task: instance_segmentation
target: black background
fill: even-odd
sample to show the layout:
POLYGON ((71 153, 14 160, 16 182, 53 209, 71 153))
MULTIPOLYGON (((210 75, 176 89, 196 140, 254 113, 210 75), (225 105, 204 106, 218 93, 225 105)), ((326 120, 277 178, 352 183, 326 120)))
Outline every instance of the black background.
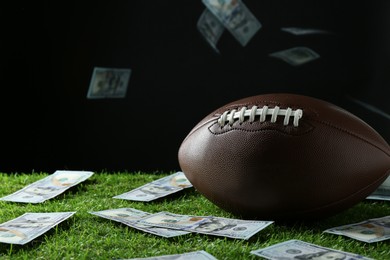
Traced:
POLYGON ((389 118, 358 104, 357 99, 390 114, 389 93, 390 73, 390 1, 313 1, 249 0, 243 1, 263 26, 246 46, 242 47, 230 33, 225 31, 218 44, 221 55, 216 54, 197 31, 196 24, 205 7, 201 1, 117 1, 14 1, 1 4, 1 95, 0 116, 1 141, 0 172, 54 171, 58 169, 106 171, 164 171, 179 170, 177 154, 181 142, 196 123, 213 110, 227 103, 247 96, 275 92, 288 92, 314 96, 334 103, 358 115, 375 128, 389 143, 390 137, 389 118), (90 100, 86 98, 93 67, 130 68, 132 72, 126 98, 90 100), (297 46, 306 46, 320 54, 322 58, 296 68, 269 56, 270 53, 297 46), (296 36, 283 32, 280 27, 294 27, 325 29, 331 34, 296 36))

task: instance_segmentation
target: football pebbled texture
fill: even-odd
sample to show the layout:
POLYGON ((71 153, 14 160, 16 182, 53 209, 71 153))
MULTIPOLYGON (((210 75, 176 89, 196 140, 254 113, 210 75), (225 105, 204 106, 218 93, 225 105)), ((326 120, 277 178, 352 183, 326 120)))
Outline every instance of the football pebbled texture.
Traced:
POLYGON ((369 125, 351 113, 329 102, 315 98, 293 94, 282 93, 260 95, 244 98, 227 104, 208 115, 195 126, 183 141, 178 152, 178 158, 181 169, 194 187, 210 201, 227 211, 244 218, 277 220, 306 219, 317 219, 331 216, 349 208, 366 198, 388 177, 390 170, 390 149, 388 143, 369 125))

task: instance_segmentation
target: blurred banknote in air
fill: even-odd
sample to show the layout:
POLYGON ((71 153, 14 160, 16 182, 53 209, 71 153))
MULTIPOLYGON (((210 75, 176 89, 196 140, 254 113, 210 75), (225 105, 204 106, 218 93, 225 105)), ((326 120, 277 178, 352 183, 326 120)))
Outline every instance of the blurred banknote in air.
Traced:
POLYGON ((95 67, 91 78, 87 96, 88 99, 116 98, 125 98, 128 86, 128 85, 132 71, 131 69, 115 68, 111 68, 95 67))
POLYGON ((295 47, 293 48, 292 48, 276 52, 269 54, 270 57, 272 57, 280 59, 284 61, 293 66, 299 66, 317 59, 321 56, 311 49, 306 47, 295 47))
POLYGON ((225 29, 223 24, 206 8, 203 12, 199 19, 197 23, 197 27, 199 31, 203 36, 204 38, 214 50, 218 53, 220 53, 217 47, 217 44, 221 36, 225 29))
POLYGON ((324 30, 312 28, 291 27, 282 27, 281 30, 288 33, 299 36, 317 34, 329 34, 330 32, 324 30))
POLYGON ((202 0, 203 3, 207 8, 224 26, 239 42, 242 46, 246 46, 252 38, 262 26, 260 22, 257 19, 246 6, 242 1, 238 0, 202 0))

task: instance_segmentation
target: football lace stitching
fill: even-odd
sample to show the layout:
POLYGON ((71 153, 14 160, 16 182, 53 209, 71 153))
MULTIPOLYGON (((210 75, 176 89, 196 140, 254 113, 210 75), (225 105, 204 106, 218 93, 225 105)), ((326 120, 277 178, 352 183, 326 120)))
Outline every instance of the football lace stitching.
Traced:
POLYGON ((278 116, 284 116, 283 125, 288 125, 290 121, 290 117, 293 117, 293 126, 297 127, 299 125, 299 121, 303 115, 303 110, 299 109, 294 110, 289 107, 286 109, 282 109, 276 105, 274 108, 270 108, 267 106, 263 106, 261 109, 256 106, 252 106, 250 109, 243 107, 239 110, 234 109, 229 111, 225 111, 218 120, 219 126, 225 126, 226 124, 231 125, 238 120, 239 123, 243 123, 248 117, 250 122, 254 122, 256 116, 259 116, 259 121, 263 123, 266 119, 266 115, 271 116, 270 122, 275 124, 278 116))

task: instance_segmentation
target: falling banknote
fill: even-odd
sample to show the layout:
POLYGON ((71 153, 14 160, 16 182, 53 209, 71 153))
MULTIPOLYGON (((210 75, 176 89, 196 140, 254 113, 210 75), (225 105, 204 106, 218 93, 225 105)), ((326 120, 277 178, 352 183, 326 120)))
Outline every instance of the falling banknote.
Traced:
POLYGON ((84 171, 73 171, 61 170, 54 173, 46 177, 27 186, 22 189, 4 197, 0 198, 0 200, 16 202, 31 203, 40 203, 52 198, 62 193, 66 190, 76 185, 92 176, 94 172, 84 171))
POLYGON ((0 224, 0 242, 4 243, 13 244, 18 244, 22 245, 27 243, 46 232, 63 221, 72 216, 76 212, 54 212, 52 213, 26 213, 14 219, 4 223, 0 224))
POLYGON ((321 56, 311 49, 306 47, 295 47, 293 48, 292 48, 276 52, 269 54, 270 57, 273 57, 278 58, 286 62, 291 65, 296 66, 302 65, 317 59, 321 56))
POLYGON ((205 39, 210 45, 217 53, 220 53, 217 47, 217 44, 221 36, 225 29, 222 23, 206 8, 203 12, 198 21, 197 24, 198 31, 202 34, 205 39))
POLYGON ((238 0, 202 0, 203 3, 207 8, 224 26, 240 43, 242 46, 246 46, 252 38, 262 26, 260 22, 257 19, 250 11, 242 1, 238 0))
POLYGON ((292 27, 282 27, 281 30, 288 33, 299 36, 305 35, 320 34, 329 34, 330 32, 324 30, 312 28, 308 28, 292 27))
POLYGON ((332 259, 355 260, 359 259, 366 260, 374 260, 369 258, 355 254, 332 249, 324 247, 298 240, 288 240, 288 241, 276 244, 269 247, 251 251, 251 254, 262 257, 266 259, 274 260, 289 259, 332 259))
POLYGON ((173 174, 157 180, 146 184, 130 191, 113 197, 113 198, 129 200, 138 201, 149 201, 157 199, 182 190, 186 188, 192 187, 192 185, 185 176, 184 173, 179 171, 173 174))
POLYGON ((173 237, 183 235, 190 233, 190 232, 169 229, 161 227, 154 227, 149 225, 145 225, 138 222, 138 220, 152 214, 150 213, 131 208, 119 208, 115 209, 111 209, 99 211, 92 211, 88 213, 104 218, 119 222, 136 229, 149 233, 163 237, 173 237))
POLYGON ((204 234, 240 239, 248 239, 258 232, 265 228, 269 225, 273 223, 273 221, 257 221, 234 219, 210 216, 197 216, 181 215, 168 212, 160 212, 145 217, 139 220, 140 223, 147 225, 187 231, 204 234))
POLYGON ((334 234, 346 236, 357 240, 369 243, 381 241, 385 240, 390 239, 390 215, 385 217, 372 219, 365 221, 361 222, 328 229, 323 232, 334 234))

